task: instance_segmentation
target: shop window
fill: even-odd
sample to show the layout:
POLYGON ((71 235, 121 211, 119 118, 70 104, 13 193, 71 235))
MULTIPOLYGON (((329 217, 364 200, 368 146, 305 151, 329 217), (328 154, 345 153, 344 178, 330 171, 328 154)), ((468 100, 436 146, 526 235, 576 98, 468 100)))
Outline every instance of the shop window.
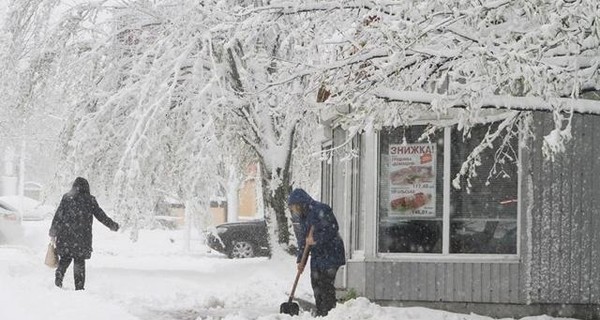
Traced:
POLYGON ((382 131, 380 137, 379 222, 379 252, 390 253, 442 253, 443 207, 443 185, 444 143, 443 134, 441 130, 432 134, 424 141, 419 140, 425 129, 424 125, 411 127, 395 128, 382 131))
POLYGON ((489 128, 495 130, 495 124, 474 126, 466 139, 456 127, 441 129, 424 135, 426 126, 416 126, 385 129, 380 134, 378 245, 378 253, 496 254, 517 254, 517 206, 518 170, 514 160, 518 158, 516 137, 509 141, 508 148, 499 149, 494 145, 480 153, 476 170, 477 176, 467 181, 465 177, 459 179, 461 188, 448 187, 469 155, 481 142, 489 128), (448 237, 444 239, 444 221, 450 222, 448 237), (445 195, 449 201, 444 205, 445 195), (444 190, 449 190, 448 194, 444 195, 444 190))
MULTIPOLYGON (((468 181, 464 176, 460 180, 461 189, 451 188, 450 207, 450 253, 508 254, 516 254, 518 169, 514 161, 501 161, 502 157, 517 159, 517 142, 515 137, 509 144, 512 148, 498 149, 498 143, 480 153, 479 165, 476 170, 478 176, 468 181)), ((479 125, 472 128, 467 139, 463 139, 462 131, 452 129, 451 146, 451 176, 455 177, 471 152, 481 143, 490 125, 479 125)), ((497 130, 493 124, 491 130, 497 130)))

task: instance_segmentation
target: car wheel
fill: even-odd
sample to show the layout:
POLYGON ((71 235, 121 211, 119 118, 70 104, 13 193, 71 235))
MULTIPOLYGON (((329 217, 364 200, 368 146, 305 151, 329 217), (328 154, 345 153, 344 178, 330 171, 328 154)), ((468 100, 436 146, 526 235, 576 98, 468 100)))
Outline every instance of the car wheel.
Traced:
POLYGON ((237 241, 232 243, 232 246, 228 256, 231 258, 247 258, 254 257, 255 253, 254 252, 254 247, 252 243, 245 241, 237 241))

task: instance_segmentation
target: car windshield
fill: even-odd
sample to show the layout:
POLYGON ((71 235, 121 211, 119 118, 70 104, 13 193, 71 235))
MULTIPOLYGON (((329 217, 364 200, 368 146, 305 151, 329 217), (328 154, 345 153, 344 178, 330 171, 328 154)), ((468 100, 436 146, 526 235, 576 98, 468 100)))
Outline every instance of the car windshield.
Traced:
POLYGON ((16 211, 15 209, 2 203, 0 203, 0 208, 10 211, 16 211))

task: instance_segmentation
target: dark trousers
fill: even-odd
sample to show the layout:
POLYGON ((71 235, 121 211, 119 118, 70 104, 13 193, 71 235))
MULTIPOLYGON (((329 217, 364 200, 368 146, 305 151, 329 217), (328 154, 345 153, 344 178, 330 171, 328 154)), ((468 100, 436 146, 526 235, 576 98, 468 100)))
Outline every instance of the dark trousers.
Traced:
POLYGON ((69 266, 72 260, 74 260, 74 274, 75 290, 83 290, 85 283, 85 259, 76 258, 64 256, 60 256, 58 266, 55 272, 55 285, 62 288, 63 279, 67 269, 69 266))
POLYGON ((311 282, 314 294, 316 306, 316 316, 326 316, 330 310, 336 306, 336 296, 334 284, 338 267, 321 270, 315 269, 311 269, 311 282))

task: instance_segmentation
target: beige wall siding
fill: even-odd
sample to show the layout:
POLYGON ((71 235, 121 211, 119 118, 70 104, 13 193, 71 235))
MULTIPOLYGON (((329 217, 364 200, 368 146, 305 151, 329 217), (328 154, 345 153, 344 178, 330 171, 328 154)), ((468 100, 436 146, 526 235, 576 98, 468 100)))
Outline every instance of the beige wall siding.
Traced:
POLYGON ((261 217, 257 217, 257 205, 256 198, 257 200, 256 191, 256 183, 255 179, 251 179, 244 182, 239 192, 239 218, 263 218, 261 217))

